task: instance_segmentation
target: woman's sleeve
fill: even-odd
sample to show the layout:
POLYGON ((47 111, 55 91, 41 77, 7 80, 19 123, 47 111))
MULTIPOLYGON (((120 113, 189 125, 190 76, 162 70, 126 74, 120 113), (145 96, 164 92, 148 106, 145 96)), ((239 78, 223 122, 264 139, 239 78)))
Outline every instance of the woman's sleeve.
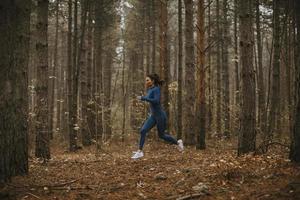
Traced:
POLYGON ((149 97, 150 95, 150 93, 147 94, 147 96, 142 96, 141 99, 142 101, 146 101, 154 104, 159 104, 160 102, 160 91, 157 87, 157 89, 153 90, 153 97, 149 97))

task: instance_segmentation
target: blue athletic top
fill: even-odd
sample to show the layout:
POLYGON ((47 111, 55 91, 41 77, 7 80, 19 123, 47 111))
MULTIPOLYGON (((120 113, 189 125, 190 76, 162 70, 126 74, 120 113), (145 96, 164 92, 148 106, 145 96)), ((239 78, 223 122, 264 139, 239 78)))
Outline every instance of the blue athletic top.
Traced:
POLYGON ((160 87, 156 86, 155 86, 153 87, 152 87, 147 90, 147 94, 146 96, 142 96, 141 99, 142 101, 146 101, 150 103, 150 109, 152 114, 156 116, 156 115, 160 115, 163 111, 163 110, 160 103, 160 98, 161 94, 160 91, 160 87))

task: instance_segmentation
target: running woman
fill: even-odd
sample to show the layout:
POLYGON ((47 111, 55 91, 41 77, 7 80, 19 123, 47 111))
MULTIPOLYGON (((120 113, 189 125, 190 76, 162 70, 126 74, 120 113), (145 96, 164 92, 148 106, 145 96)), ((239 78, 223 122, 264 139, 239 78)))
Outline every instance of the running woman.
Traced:
POLYGON ((163 82, 159 77, 157 74, 151 74, 146 77, 145 82, 147 90, 147 95, 145 96, 139 96, 136 98, 142 101, 147 101, 150 105, 150 115, 144 123, 140 131, 140 136, 139 147, 138 151, 134 152, 134 155, 130 158, 135 159, 137 159, 143 157, 144 155, 142 150, 145 142, 146 135, 156 124, 157 128, 159 137, 164 140, 170 143, 170 144, 174 144, 178 145, 178 149, 181 151, 185 150, 184 149, 183 142, 181 139, 177 141, 176 139, 166 132, 167 116, 160 103, 160 95, 161 97, 160 87, 162 86, 163 82))

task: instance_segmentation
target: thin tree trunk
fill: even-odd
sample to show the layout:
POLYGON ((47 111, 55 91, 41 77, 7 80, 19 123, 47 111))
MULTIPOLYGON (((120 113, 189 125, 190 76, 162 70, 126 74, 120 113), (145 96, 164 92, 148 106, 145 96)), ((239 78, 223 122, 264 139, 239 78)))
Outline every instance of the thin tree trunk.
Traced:
MULTIPOLYGON (((213 102, 213 90, 212 92, 213 87, 212 83, 213 77, 212 67, 211 56, 211 48, 209 48, 207 53, 208 61, 208 70, 207 83, 208 95, 208 99, 207 118, 207 133, 210 133, 212 129, 212 120, 213 102)), ((211 37, 211 2, 209 2, 207 13, 208 23, 208 31, 207 44, 210 45, 211 45, 212 40, 211 37)), ((207 136, 210 137, 210 134, 207 136)))
POLYGON ((182 60, 183 56, 182 55, 183 47, 182 28, 182 0, 178 0, 178 81, 177 100, 177 116, 177 138, 180 139, 182 138, 182 88, 183 80, 182 82, 183 75, 182 64, 182 60))
POLYGON ((239 67, 239 58, 238 53, 239 55, 238 48, 238 30, 237 26, 238 12, 238 0, 234 0, 234 61, 235 65, 234 69, 235 79, 235 102, 236 118, 236 122, 235 131, 238 132, 239 122, 240 122, 239 118, 240 98, 240 86, 239 67))
POLYGON ((95 103, 93 97, 93 87, 94 89, 93 80, 93 73, 94 69, 93 64, 93 40, 92 36, 93 32, 93 26, 92 19, 93 21, 92 14, 94 9, 94 5, 93 0, 90 4, 88 20, 87 47, 87 93, 88 97, 87 101, 87 123, 88 131, 91 137, 91 138, 95 138, 95 121, 96 119, 94 109, 95 103))
POLYGON ((47 37, 48 31, 47 32, 48 26, 48 4, 49 4, 48 0, 38 0, 37 9, 37 41, 36 45, 37 55, 37 86, 36 90, 38 102, 37 100, 37 113, 36 132, 37 130, 36 137, 36 146, 35 157, 41 158, 45 160, 50 158, 50 149, 49 145, 50 141, 49 142, 50 137, 49 132, 49 118, 48 114, 47 114, 49 110, 48 105, 48 41, 47 37))
POLYGON ((277 130, 276 127, 276 123, 279 117, 280 101, 280 70, 280 20, 279 16, 280 18, 279 0, 274 0, 273 4, 274 8, 273 17, 274 17, 273 26, 274 49, 273 63, 272 78, 272 88, 271 101, 269 125, 268 131, 267 140, 271 140, 277 130))
MULTIPOLYGON (((86 57, 86 49, 85 34, 87 17, 90 1, 88 0, 84 0, 86 1, 83 1, 82 11, 81 22, 81 29, 80 44, 78 54, 78 61, 77 82, 81 81, 81 91, 80 89, 81 95, 82 104, 81 107, 82 115, 81 119, 82 119, 81 127, 82 143, 85 147, 91 145, 91 137, 90 133, 88 129, 87 112, 88 97, 87 84, 87 64, 85 59, 86 57), (80 74, 80 81, 79 78, 79 72, 80 74)), ((78 87, 78 82, 77 84, 77 89, 78 87)))
MULTIPOLYGON (((73 72, 74 69, 72 61, 72 6, 72 0, 69 0, 68 3, 68 51, 68 77, 68 81, 67 79, 68 85, 68 121, 69 127, 68 125, 69 139, 69 150, 71 151, 75 151, 77 147, 76 133, 74 129, 74 122, 73 97, 73 90, 72 86, 73 72)), ((75 115, 76 117, 76 112, 75 115)))
POLYGON ((152 8, 152 17, 151 21, 152 31, 152 68, 151 72, 153 73, 155 72, 157 67, 156 66, 156 0, 152 0, 151 2, 152 8))
POLYGON ((229 138, 230 136, 230 112, 229 108, 230 104, 229 81, 229 63, 228 59, 229 55, 229 46, 230 42, 229 29, 228 8, 229 5, 227 0, 223 0, 223 28, 223 36, 222 43, 223 41, 222 52, 222 70, 224 90, 223 94, 224 104, 223 110, 224 114, 224 129, 225 127, 224 133, 224 137, 229 138))
POLYGON ((259 110, 258 117, 258 121, 260 128, 263 133, 266 131, 266 127, 267 119, 265 105, 266 107, 265 98, 265 85, 264 81, 263 62, 262 58, 263 54, 263 50, 261 33, 260 18, 260 12, 259 7, 260 3, 259 0, 256 0, 256 29, 257 51, 258 57, 257 55, 258 61, 258 96, 259 94, 258 100, 259 106, 258 104, 259 110))
POLYGON ((58 91, 59 84, 58 69, 59 69, 58 62, 58 34, 59 6, 60 0, 56 0, 56 6, 55 27, 55 35, 54 54, 54 61, 53 70, 52 83, 53 87, 51 93, 52 91, 52 98, 50 110, 50 133, 53 139, 53 134, 55 133, 56 127, 59 127, 59 118, 57 118, 59 115, 54 115, 54 108, 56 108, 57 112, 59 112, 59 108, 60 103, 58 103, 58 93, 54 91, 58 91), (55 116, 56 120, 56 126, 54 126, 54 116, 55 116))
POLYGON ((185 101, 186 105, 185 106, 185 111, 184 130, 186 134, 186 144, 189 145, 194 145, 195 143, 194 115, 195 111, 194 112, 195 92, 195 58, 194 54, 193 23, 193 1, 191 0, 184 0, 185 4, 185 14, 186 18, 185 21, 185 50, 186 54, 185 59, 185 63, 186 67, 185 68, 186 72, 185 75, 185 86, 186 90, 185 101))
POLYGON ((102 142, 103 131, 102 116, 102 95, 101 97, 102 91, 102 50, 103 46, 102 41, 102 14, 100 11, 104 10, 102 3, 104 2, 100 1, 96 1, 95 8, 95 57, 96 77, 96 93, 95 95, 96 99, 96 103, 97 127, 96 134, 97 150, 99 147, 99 143, 101 146, 102 142))
POLYGON ((220 134, 221 134, 222 123, 221 116, 222 116, 221 111, 221 39, 222 33, 221 35, 220 20, 220 1, 218 0, 216 0, 216 27, 216 37, 217 42, 216 46, 217 46, 216 52, 217 50, 216 63, 217 61, 216 68, 217 68, 216 73, 217 84, 216 91, 217 94, 216 99, 217 100, 216 105, 217 109, 216 107, 216 119, 217 133, 220 134))
POLYGON ((205 91, 206 87, 205 82, 205 15, 204 0, 198 0, 198 12, 197 21, 198 19, 197 26, 197 58, 196 83, 196 124, 195 122, 197 133, 197 146, 196 144, 197 149, 205 149, 206 147, 205 143, 206 127, 205 125, 206 121, 206 116, 205 91))
POLYGON ((111 138, 112 134, 111 121, 111 80, 112 76, 113 56, 113 49, 107 49, 107 52, 105 58, 105 64, 103 67, 103 88, 105 88, 104 93, 104 101, 103 105, 104 111, 103 115, 104 119, 103 124, 103 131, 105 132, 105 136, 106 140, 112 139, 111 138))
POLYGON ((168 38, 167 34, 168 30, 168 21, 167 17, 168 13, 167 8, 168 4, 168 0, 162 0, 160 3, 161 20, 160 21, 160 74, 161 78, 165 81, 165 84, 163 88, 162 86, 162 103, 165 110, 167 114, 168 117, 169 115, 169 104, 168 106, 169 98, 168 85, 169 81, 169 77, 168 58, 168 38))
POLYGON ((149 74, 151 70, 150 69, 150 64, 151 66, 150 60, 151 48, 150 50, 151 36, 151 22, 149 21, 153 20, 151 18, 151 1, 147 1, 145 6, 147 14, 147 17, 145 17, 146 29, 146 35, 147 33, 146 40, 146 74, 149 74))

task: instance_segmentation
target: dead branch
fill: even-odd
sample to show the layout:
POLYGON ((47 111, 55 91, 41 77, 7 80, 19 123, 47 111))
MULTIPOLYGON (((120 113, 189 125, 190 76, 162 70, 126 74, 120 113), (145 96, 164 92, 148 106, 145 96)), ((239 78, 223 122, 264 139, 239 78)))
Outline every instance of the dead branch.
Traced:
POLYGON ((263 143, 259 145, 259 146, 255 151, 254 155, 259 155, 264 154, 268 152, 270 146, 275 145, 281 146, 287 148, 289 148, 289 145, 284 144, 279 142, 261 142, 263 143))
POLYGON ((59 183, 51 185, 29 185, 19 186, 11 184, 7 184, 10 186, 17 188, 42 188, 46 187, 51 189, 57 187, 61 187, 74 183, 78 181, 78 179, 76 180, 74 180, 63 183, 59 183))
POLYGON ((25 193, 27 194, 34 197, 38 199, 42 199, 40 197, 29 192, 25 193))
POLYGON ((176 200, 186 200, 191 199, 197 197, 203 196, 205 194, 203 193, 194 193, 196 194, 192 194, 180 197, 176 198, 176 200))

